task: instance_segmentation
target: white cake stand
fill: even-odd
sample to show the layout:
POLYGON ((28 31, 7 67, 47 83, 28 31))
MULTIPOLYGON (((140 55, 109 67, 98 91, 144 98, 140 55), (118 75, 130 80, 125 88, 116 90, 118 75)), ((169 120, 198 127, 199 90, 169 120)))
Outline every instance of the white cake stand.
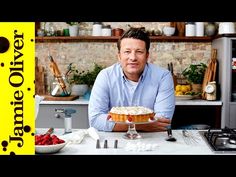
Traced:
MULTIPOLYGON (((135 125, 138 124, 144 124, 151 123, 157 121, 157 120, 154 116, 154 119, 150 119, 146 122, 134 122, 126 120, 126 122, 115 122, 121 124, 126 124, 128 125, 128 129, 127 131, 123 136, 123 138, 131 140, 133 140, 142 138, 142 137, 137 131, 135 125)), ((111 121, 112 121, 112 117, 111 119, 108 120, 111 121)))

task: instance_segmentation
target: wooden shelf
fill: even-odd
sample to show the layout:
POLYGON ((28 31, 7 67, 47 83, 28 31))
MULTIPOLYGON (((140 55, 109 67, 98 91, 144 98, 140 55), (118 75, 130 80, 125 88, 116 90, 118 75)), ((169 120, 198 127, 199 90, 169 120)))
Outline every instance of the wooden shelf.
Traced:
MULTIPOLYGON (((39 36, 35 37, 36 43, 51 42, 117 42, 119 38, 120 37, 112 36, 78 36, 74 37, 58 36, 57 36, 37 37, 39 36)), ((150 36, 151 42, 210 42, 215 38, 213 37, 189 37, 171 36, 150 36)))

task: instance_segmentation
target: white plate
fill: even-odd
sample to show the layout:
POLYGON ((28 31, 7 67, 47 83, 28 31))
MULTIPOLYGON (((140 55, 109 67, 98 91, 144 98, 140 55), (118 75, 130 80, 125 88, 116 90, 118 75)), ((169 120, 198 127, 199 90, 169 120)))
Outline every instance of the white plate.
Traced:
POLYGON ((194 98, 194 96, 190 95, 177 95, 179 96, 175 96, 176 100, 190 100, 194 98))
POLYGON ((66 142, 62 143, 53 145, 35 145, 35 152, 39 154, 46 154, 55 153, 59 151, 63 148, 64 148, 67 143, 68 142, 66 142))

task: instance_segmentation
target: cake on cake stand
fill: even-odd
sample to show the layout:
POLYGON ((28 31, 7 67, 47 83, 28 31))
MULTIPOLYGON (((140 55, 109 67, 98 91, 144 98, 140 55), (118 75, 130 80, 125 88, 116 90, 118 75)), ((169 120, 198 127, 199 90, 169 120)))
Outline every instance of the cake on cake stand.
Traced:
MULTIPOLYGON (((136 128, 136 124, 144 124, 151 123, 156 121, 158 120, 154 117, 155 118, 149 118, 147 122, 133 122, 128 120, 128 118, 125 122, 121 122, 115 121, 114 122, 121 124, 127 124, 128 126, 128 128, 127 132, 123 135, 123 138, 133 140, 142 138, 142 136, 137 132, 136 128)), ((113 121, 112 119, 111 117, 109 120, 109 121, 113 121)))

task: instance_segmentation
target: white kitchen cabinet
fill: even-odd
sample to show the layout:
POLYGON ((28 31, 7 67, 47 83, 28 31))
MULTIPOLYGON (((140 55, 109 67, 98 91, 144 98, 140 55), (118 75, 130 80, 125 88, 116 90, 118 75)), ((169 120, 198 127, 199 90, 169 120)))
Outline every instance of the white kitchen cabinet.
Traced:
POLYGON ((47 128, 51 127, 56 128, 64 128, 64 120, 65 114, 56 112, 55 109, 64 109, 68 108, 76 110, 76 113, 73 113, 72 116, 72 128, 86 129, 89 127, 88 118, 88 107, 85 103, 85 105, 71 104, 40 104, 40 106, 38 116, 36 120, 36 128, 47 128))

